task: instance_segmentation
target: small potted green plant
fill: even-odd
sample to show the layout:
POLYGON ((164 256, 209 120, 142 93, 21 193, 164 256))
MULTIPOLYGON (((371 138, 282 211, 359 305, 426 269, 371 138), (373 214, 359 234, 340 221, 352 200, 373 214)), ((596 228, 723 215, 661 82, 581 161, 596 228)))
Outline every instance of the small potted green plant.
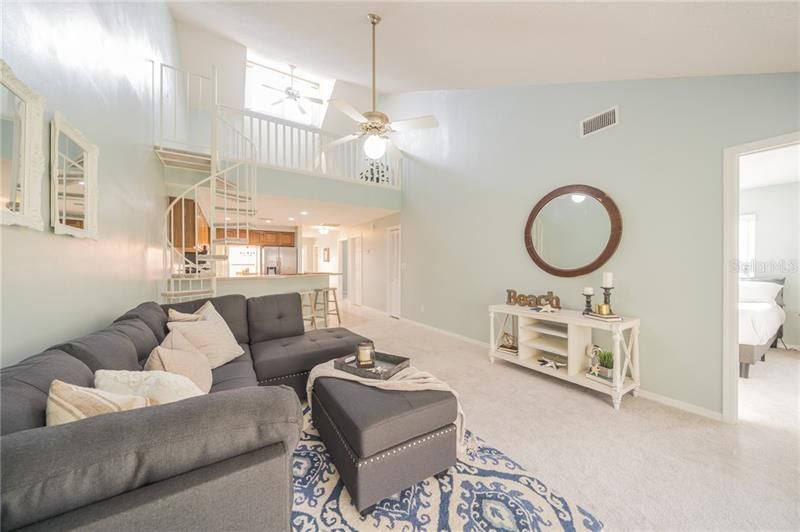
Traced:
POLYGON ((609 351, 601 351, 598 355, 598 362, 599 366, 598 371, 598 375, 602 377, 610 379, 613 375, 613 370, 614 364, 613 353, 609 351))

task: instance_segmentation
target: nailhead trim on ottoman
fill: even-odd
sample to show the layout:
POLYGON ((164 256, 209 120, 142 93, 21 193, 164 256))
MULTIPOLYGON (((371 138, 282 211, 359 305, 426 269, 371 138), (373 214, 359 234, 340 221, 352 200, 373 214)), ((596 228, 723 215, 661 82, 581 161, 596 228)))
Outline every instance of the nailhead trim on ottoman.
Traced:
POLYGON ((450 424, 367 457, 360 458, 349 444, 316 393, 311 392, 312 411, 312 420, 341 476, 342 480, 359 512, 363 511, 378 502, 455 465, 457 459, 456 454, 457 439, 455 424, 450 424))

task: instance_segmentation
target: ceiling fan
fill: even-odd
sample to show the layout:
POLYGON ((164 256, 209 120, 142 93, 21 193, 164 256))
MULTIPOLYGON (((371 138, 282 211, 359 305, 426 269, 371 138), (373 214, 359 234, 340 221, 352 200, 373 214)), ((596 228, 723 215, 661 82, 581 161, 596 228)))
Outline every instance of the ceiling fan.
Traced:
POLYGON ((375 14, 368 14, 368 19, 372 26, 372 90, 371 94, 372 110, 361 113, 348 103, 342 100, 332 99, 329 103, 356 122, 359 129, 354 133, 330 142, 322 149, 327 149, 339 145, 346 144, 367 135, 363 148, 366 156, 371 159, 378 159, 384 156, 388 149, 398 157, 401 151, 396 148, 388 137, 390 133, 397 131, 407 131, 416 129, 438 127, 438 120, 433 116, 427 116, 397 121, 391 121, 387 115, 376 110, 376 61, 375 57, 376 27, 382 18, 375 14))
POLYGON ((289 100, 296 102, 299 111, 305 116, 306 111, 299 100, 303 100, 320 105, 324 103, 322 99, 302 95, 298 89, 294 87, 294 83, 295 77, 294 73, 296 66, 290 64, 290 85, 282 89, 277 88, 266 84, 262 84, 262 87, 284 93, 283 97, 275 101, 271 105, 277 105, 289 100))

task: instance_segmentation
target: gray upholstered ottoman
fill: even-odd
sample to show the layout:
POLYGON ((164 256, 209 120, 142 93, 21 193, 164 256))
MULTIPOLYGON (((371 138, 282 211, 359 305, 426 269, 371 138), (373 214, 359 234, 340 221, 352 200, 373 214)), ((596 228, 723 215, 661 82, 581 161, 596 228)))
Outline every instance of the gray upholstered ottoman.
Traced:
POLYGON ((378 502, 433 475, 444 472, 456 463, 457 445, 456 427, 457 405, 455 397, 450 392, 434 391, 421 391, 407 392, 381 390, 350 381, 333 378, 320 378, 315 381, 311 396, 313 421, 359 513, 367 513, 378 502))

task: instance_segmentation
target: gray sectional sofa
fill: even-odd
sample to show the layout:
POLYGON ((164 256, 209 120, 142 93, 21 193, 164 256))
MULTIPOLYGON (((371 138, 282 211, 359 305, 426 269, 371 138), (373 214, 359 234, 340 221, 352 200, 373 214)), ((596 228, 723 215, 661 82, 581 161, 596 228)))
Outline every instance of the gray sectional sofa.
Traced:
POLYGON ((291 457, 303 424, 299 396, 304 399, 307 375, 314 365, 354 351, 361 337, 341 328, 304 332, 299 294, 286 294, 246 299, 242 296, 225 296, 211 299, 245 352, 238 358, 214 370, 211 394, 164 405, 95 417, 55 427, 45 427, 45 410, 50 382, 55 379, 82 386, 93 386, 93 372, 99 369, 140 370, 151 350, 165 338, 168 307, 189 313, 200 307, 206 299, 171 305, 144 303, 122 315, 108 328, 57 346, 0 371, 0 493, 2 530, 142 530, 173 529, 216 530, 289 530, 292 489, 291 457))

